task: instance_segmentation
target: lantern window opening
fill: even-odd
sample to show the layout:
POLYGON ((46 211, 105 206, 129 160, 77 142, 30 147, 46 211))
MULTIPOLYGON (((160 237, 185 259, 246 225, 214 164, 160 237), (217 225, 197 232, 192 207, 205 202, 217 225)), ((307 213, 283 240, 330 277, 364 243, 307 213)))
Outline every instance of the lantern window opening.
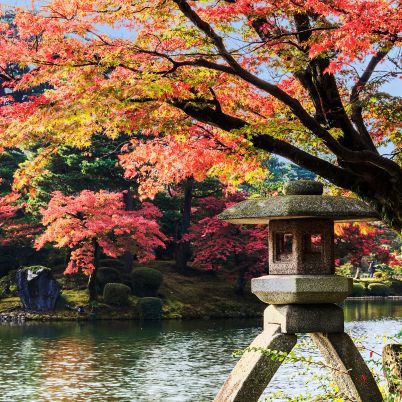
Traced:
POLYGON ((275 256, 276 261, 287 261, 291 258, 293 251, 293 234, 291 233, 276 233, 275 236, 275 256))
POLYGON ((313 255, 321 255, 322 253, 323 246, 322 239, 322 234, 318 233, 310 234, 312 233, 307 233, 303 235, 303 252, 304 254, 313 255))

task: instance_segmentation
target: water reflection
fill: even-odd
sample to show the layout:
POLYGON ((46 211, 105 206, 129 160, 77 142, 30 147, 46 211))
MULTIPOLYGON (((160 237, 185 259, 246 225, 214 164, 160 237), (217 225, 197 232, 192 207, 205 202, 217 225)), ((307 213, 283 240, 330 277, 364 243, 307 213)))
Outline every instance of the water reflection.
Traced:
POLYGON ((398 318, 402 317, 402 301, 386 301, 377 300, 373 301, 349 301, 344 304, 344 312, 346 321, 355 321, 376 320, 386 318, 398 318))
MULTIPOLYGON (((1 372, 0 377, 0 399, 18 402, 67 401, 200 402, 211 401, 237 359, 232 357, 233 350, 246 347, 261 330, 260 326, 261 320, 186 321, 175 321, 160 323, 113 322, 81 323, 77 322, 61 323, 26 323, 22 325, 0 325, 1 372)), ((348 331, 355 335, 367 335, 366 345, 379 351, 383 346, 376 336, 387 332, 393 336, 401 329, 402 303, 371 303, 346 303, 345 308, 348 331)), ((274 390, 288 383, 299 393, 305 393, 315 385, 304 385, 307 376, 294 374, 302 368, 288 363, 274 377, 270 390, 274 390)), ((318 356, 314 350, 307 353, 318 356)))

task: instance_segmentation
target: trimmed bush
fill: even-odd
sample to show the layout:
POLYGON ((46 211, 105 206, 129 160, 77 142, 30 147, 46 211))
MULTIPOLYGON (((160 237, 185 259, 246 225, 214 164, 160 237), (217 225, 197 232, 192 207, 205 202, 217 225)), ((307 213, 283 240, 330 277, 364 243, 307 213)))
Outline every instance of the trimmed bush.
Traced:
POLYGON ((131 291, 133 290, 133 284, 131 279, 131 275, 126 273, 122 273, 121 276, 121 280, 120 282, 130 287, 131 291))
POLYGON ((113 259, 109 258, 111 259, 101 259, 100 261, 100 265, 104 266, 102 267, 120 268, 124 268, 124 262, 118 259, 113 259))
POLYGON ((120 283, 107 283, 104 288, 103 297, 105 303, 108 304, 115 305, 124 306, 128 305, 129 297, 131 290, 128 286, 120 283))
POLYGON ((139 314, 141 319, 146 320, 160 320, 162 317, 162 307, 163 303, 160 298, 152 297, 145 297, 139 300, 138 306, 139 314))
POLYGON ((137 267, 132 270, 131 277, 132 282, 133 286, 133 293, 140 297, 151 297, 156 296, 163 279, 162 274, 157 270, 151 268, 145 267, 137 267))
POLYGON ((389 296, 391 292, 390 288, 386 285, 381 283, 373 283, 368 286, 368 289, 371 296, 389 296))
POLYGON ((354 283, 353 286, 352 295, 350 296, 357 297, 361 297, 365 296, 366 292, 365 286, 363 284, 359 283, 354 283))
POLYGON ((101 293, 107 283, 121 283, 121 277, 119 272, 116 268, 106 267, 100 267, 97 272, 96 280, 99 289, 101 293))

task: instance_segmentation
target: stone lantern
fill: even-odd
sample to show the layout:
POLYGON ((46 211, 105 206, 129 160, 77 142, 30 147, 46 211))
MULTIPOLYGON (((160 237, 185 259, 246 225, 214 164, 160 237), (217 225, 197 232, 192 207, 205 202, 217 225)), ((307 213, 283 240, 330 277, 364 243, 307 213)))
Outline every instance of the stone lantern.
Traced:
POLYGON ((283 189, 286 196, 247 200, 229 208, 219 215, 220 219, 237 224, 269 224, 269 274, 252 280, 252 292, 265 303, 269 304, 264 313, 264 331, 251 343, 251 349, 242 356, 216 397, 214 402, 256 402, 281 364, 280 360, 274 360, 261 352, 261 348, 289 353, 296 344, 298 333, 308 333, 321 351, 341 391, 346 397, 359 402, 382 402, 382 396, 370 371, 350 337, 344 331, 344 317, 342 308, 333 303, 342 302, 351 292, 353 279, 334 275, 334 222, 343 222, 379 220, 379 216, 364 203, 356 199, 343 197, 323 196, 323 185, 319 182, 300 180, 287 183, 283 189))

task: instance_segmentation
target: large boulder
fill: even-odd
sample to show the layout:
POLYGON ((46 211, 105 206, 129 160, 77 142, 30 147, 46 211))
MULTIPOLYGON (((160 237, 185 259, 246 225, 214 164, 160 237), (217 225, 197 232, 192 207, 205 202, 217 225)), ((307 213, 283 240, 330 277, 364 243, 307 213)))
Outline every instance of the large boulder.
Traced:
POLYGON ((24 309, 38 311, 51 311, 55 309, 56 303, 60 295, 60 286, 53 277, 50 269, 42 266, 34 266, 32 267, 26 267, 17 271, 16 278, 17 291, 24 309))

